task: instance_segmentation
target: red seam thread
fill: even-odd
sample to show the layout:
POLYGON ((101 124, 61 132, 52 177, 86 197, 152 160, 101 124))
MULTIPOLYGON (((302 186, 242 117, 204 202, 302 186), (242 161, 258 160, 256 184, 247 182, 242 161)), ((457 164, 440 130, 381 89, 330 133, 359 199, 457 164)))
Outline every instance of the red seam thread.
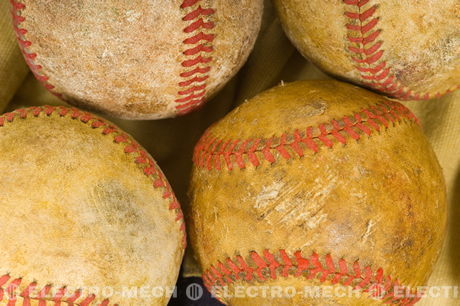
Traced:
POLYGON ((22 11, 26 8, 26 5, 15 0, 9 0, 12 7, 11 12, 12 17, 13 21, 13 28, 15 32, 19 47, 22 53, 27 64, 37 80, 41 82, 45 88, 57 97, 62 98, 62 95, 54 91, 55 87, 54 85, 50 84, 48 76, 43 72, 43 68, 41 65, 35 64, 35 60, 38 56, 37 53, 31 52, 29 48, 32 46, 32 42, 26 39, 25 35, 28 33, 28 30, 19 26, 26 20, 22 15, 22 11))
POLYGON ((245 169, 249 163, 258 168, 263 159, 272 164, 278 160, 283 159, 288 160, 294 157, 302 157, 308 150, 318 154, 321 145, 330 148, 339 144, 346 145, 351 139, 358 140, 365 135, 370 136, 376 132, 380 132, 381 128, 388 128, 390 123, 395 124, 405 119, 418 123, 418 119, 402 104, 388 100, 379 104, 363 109, 351 116, 345 116, 338 120, 333 120, 315 127, 307 127, 304 131, 296 130, 292 133, 284 133, 279 137, 265 139, 261 138, 248 140, 234 139, 224 140, 213 137, 208 129, 195 147, 193 158, 194 164, 199 168, 222 170, 225 166, 230 171, 236 166, 241 169, 245 169))
POLYGON ((207 93, 207 84, 206 82, 209 78, 209 73, 211 69, 210 63, 213 59, 210 55, 214 50, 212 43, 215 37, 215 34, 206 33, 202 31, 214 29, 215 23, 211 21, 204 21, 204 17, 208 18, 214 14, 216 10, 209 8, 203 8, 199 3, 203 0, 184 0, 180 7, 181 9, 194 8, 186 13, 181 20, 192 22, 183 29, 183 33, 189 33, 192 35, 183 41, 186 48, 183 53, 187 58, 180 64, 183 68, 191 68, 179 74, 182 80, 178 85, 180 89, 177 94, 180 97, 175 100, 176 104, 176 109, 179 114, 185 114, 197 108, 203 104, 207 93))
MULTIPOLYGON (((14 278, 7 274, 4 275, 0 276, 0 301, 8 302, 7 305, 17 305, 28 306, 32 305, 32 301, 38 301, 38 305, 52 305, 59 306, 63 303, 70 305, 90 306, 97 297, 93 294, 86 296, 81 296, 81 290, 77 290, 73 292, 66 292, 68 291, 66 287, 59 288, 53 296, 48 296, 52 288, 52 285, 48 284, 41 288, 40 289, 35 281, 29 283, 18 295, 17 292, 22 282, 22 278, 14 278), (18 299, 22 299, 22 303, 18 305, 18 299), (70 294, 69 298, 65 298, 66 294, 70 294)), ((107 299, 96 305, 103 306, 109 306, 109 300, 107 299)), ((120 304, 113 304, 113 306, 117 306, 120 304)))
POLYGON ((335 260, 331 254, 320 256, 314 252, 309 256, 304 256, 300 250, 289 256, 286 250, 281 249, 275 254, 266 249, 260 254, 255 251, 249 253, 246 259, 239 255, 233 259, 229 257, 212 265, 203 272, 204 285, 212 292, 218 292, 219 288, 229 285, 241 280, 263 282, 269 279, 275 280, 279 277, 287 277, 291 275, 308 279, 316 279, 322 282, 329 282, 346 286, 352 286, 354 290, 361 290, 381 299, 384 303, 406 305, 412 305, 419 301, 421 297, 416 290, 409 290, 411 297, 395 297, 394 292, 395 287, 404 292, 410 288, 401 285, 397 279, 393 280, 391 276, 385 275, 382 267, 375 270, 368 266, 362 267, 359 260, 351 263, 342 258, 335 260), (376 291, 383 289, 388 293, 383 297, 376 291))
MULTIPOLYGON (((152 182, 152 187, 163 189, 163 198, 169 200, 169 210, 175 211, 176 215, 175 221, 180 223, 180 229, 182 233, 182 246, 186 248, 186 236, 184 218, 181 207, 163 173, 156 163, 140 145, 128 135, 99 117, 93 115, 75 108, 59 106, 43 106, 41 107, 32 107, 20 109, 7 113, 0 116, 0 128, 12 122, 16 119, 26 119, 31 117, 48 116, 54 114, 74 120, 78 120, 94 129, 100 129, 102 135, 112 135, 114 143, 121 144, 124 146, 124 152, 135 157, 134 162, 139 165, 144 174, 150 178, 152 182)), ((0 277, 0 301, 7 299, 9 305, 16 305, 18 297, 23 299, 22 306, 28 306, 32 300, 40 301, 40 305, 44 305, 48 302, 52 305, 58 306, 65 302, 69 305, 81 305, 79 306, 91 305, 96 296, 95 295, 81 296, 81 291, 77 290, 69 297, 65 299, 66 287, 61 288, 52 298, 46 297, 52 286, 48 284, 37 292, 37 282, 30 282, 18 296, 16 292, 20 285, 22 280, 21 278, 12 278, 8 273, 0 277), (37 295, 32 295, 35 291, 37 295)), ((107 299, 98 304, 101 306, 109 306, 109 300, 107 299)))
POLYGON ((377 40, 380 35, 382 30, 376 28, 378 25, 380 18, 374 16, 379 7, 376 3, 369 8, 362 8, 371 1, 369 0, 344 0, 342 1, 354 11, 347 11, 343 14, 349 19, 349 23, 345 25, 348 31, 347 39, 350 43, 348 50, 358 57, 352 57, 352 60, 357 64, 355 67, 359 72, 361 76, 363 84, 370 87, 390 95, 401 100, 426 100, 441 96, 460 88, 460 84, 453 88, 449 89, 443 93, 418 93, 403 85, 398 81, 392 71, 392 67, 388 67, 387 62, 382 59, 384 54, 383 41, 377 40))

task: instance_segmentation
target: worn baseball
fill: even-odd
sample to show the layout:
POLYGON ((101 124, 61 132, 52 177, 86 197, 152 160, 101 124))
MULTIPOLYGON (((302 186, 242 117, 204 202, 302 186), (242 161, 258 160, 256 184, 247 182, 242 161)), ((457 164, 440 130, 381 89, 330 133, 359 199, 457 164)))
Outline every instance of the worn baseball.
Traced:
POLYGON ((0 217, 2 221, 2 234, 0 238, 0 254, 2 261, 0 269, 1 305, 19 305, 45 305, 47 301, 54 301, 53 305, 166 305, 176 281, 185 245, 184 223, 180 207, 166 179, 150 155, 128 135, 113 125, 88 113, 71 108, 46 106, 21 109, 0 116, 0 217))
POLYGON ((338 77, 367 87, 389 96, 403 100, 424 100, 438 97, 459 88, 460 84, 460 8, 458 0, 422 0, 418 1, 398 0, 379 1, 375 0, 274 0, 285 31, 301 53, 327 72, 338 77))
POLYGON ((126 119, 155 119, 173 117, 190 112, 200 106, 214 94, 236 73, 246 60, 254 44, 260 26, 264 0, 138 0, 60 1, 38 0, 9 0, 12 4, 14 25, 20 46, 31 69, 46 88, 70 103, 126 119))
POLYGON ((282 85, 261 94, 236 109, 205 132, 195 149, 191 193, 190 235, 194 251, 202 269, 205 284, 222 302, 233 305, 367 305, 388 302, 404 304, 416 302, 420 297, 416 288, 425 284, 441 249, 446 227, 446 198, 444 181, 438 161, 413 114, 403 105, 357 87, 335 81, 311 81, 282 85), (315 296, 316 288, 323 290, 315 296))

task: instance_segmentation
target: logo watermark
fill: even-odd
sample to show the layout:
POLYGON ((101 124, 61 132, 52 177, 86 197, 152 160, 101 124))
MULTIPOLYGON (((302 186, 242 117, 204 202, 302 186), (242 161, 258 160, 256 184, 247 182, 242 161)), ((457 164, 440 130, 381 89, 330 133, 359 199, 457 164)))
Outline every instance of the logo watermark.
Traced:
POLYGON ((267 298, 282 298, 289 299, 298 296, 302 296, 306 298, 352 298, 369 297, 375 299, 383 299, 389 295, 395 298, 402 299, 419 299, 423 297, 442 298, 459 298, 459 286, 422 286, 410 288, 399 286, 394 286, 391 291, 387 290, 384 286, 377 285, 373 285, 365 291, 353 289, 351 286, 305 286, 300 288, 292 286, 251 286, 213 287, 211 290, 211 295, 226 299, 233 298, 254 298, 258 297, 267 298))
MULTIPOLYGON (((389 295, 394 298, 403 299, 419 299, 423 297, 459 299, 459 286, 422 286, 410 288, 399 286, 394 286, 389 290, 383 286, 379 285, 373 285, 365 291, 357 290, 350 286, 306 286, 302 287, 286 286, 240 286, 236 285, 234 286, 211 287, 211 296, 225 299, 238 298, 264 298, 275 299, 279 298, 290 299, 300 295, 306 298, 359 298, 363 296, 375 299, 384 299, 389 295)), ((149 299, 166 297, 178 298, 178 290, 176 286, 167 287, 163 286, 153 286, 131 287, 127 286, 114 288, 109 286, 99 287, 75 288, 66 287, 65 293, 62 288, 52 287, 43 298, 53 299, 60 296, 63 299, 71 297, 75 292, 79 292, 83 295, 93 294, 104 299, 149 299)), ((192 301, 196 301, 202 298, 205 292, 204 287, 197 283, 191 283, 185 289, 185 296, 192 301)), ((31 287, 29 292, 20 289, 19 286, 9 286, 4 293, 11 297, 27 294, 32 297, 39 289, 31 287)))
MULTIPOLYGON (((110 286, 99 287, 95 286, 74 288, 67 286, 64 291, 59 287, 51 287, 45 296, 41 295, 41 297, 52 300, 58 297, 62 299, 71 298, 77 291, 82 295, 95 295, 104 299, 150 299, 155 298, 170 297, 174 298, 178 296, 176 286, 146 286, 136 287, 124 286, 115 288, 110 286)), ((9 297, 29 295, 27 296, 34 296, 37 292, 37 288, 31 286, 29 290, 20 290, 19 286, 10 286, 4 291, 9 297)))
POLYGON ((193 301, 196 301, 200 299, 203 295, 204 291, 202 286, 196 283, 191 283, 193 284, 188 285, 186 289, 186 294, 187 298, 193 301))

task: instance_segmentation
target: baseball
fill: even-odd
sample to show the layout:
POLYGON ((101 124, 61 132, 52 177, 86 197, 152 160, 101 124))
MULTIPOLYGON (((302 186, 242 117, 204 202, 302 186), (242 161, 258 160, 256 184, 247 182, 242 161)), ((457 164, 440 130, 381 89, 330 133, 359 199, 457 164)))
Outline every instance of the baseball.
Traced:
POLYGON ((188 113, 200 106, 215 93, 236 73, 246 60, 253 46, 260 26, 264 0, 159 0, 155 1, 139 0, 67 1, 29 0, 10 0, 13 8, 13 20, 19 44, 26 60, 36 77, 52 92, 72 104, 126 119, 160 119, 188 113))
POLYGON ((418 1, 396 0, 379 1, 375 0, 313 0, 309 1, 293 0, 274 0, 285 31, 301 53, 327 72, 338 77, 367 87, 400 100, 424 100, 439 97, 460 87, 460 7, 457 0, 422 0, 418 1))
POLYGON ((44 106, 21 109, 0 116, 0 199, 2 226, 0 238, 0 255, 2 259, 0 270, 1 302, 13 306, 15 301, 22 305, 45 305, 47 300, 68 305, 166 305, 176 281, 185 245, 185 231, 181 209, 167 181, 153 159, 128 135, 112 124, 90 114, 73 108, 44 106))
POLYGON ((419 299, 417 287, 425 284, 441 249, 446 227, 446 204, 445 185, 439 164, 414 115, 403 105, 357 87, 335 81, 304 81, 279 86, 260 94, 236 109, 205 132, 195 149, 191 193, 190 237, 194 251, 203 271, 203 278, 207 286, 222 302, 234 305, 365 305, 384 303, 413 303, 419 299), (332 290, 332 294, 307 295, 316 287, 332 290), (346 294, 348 288, 353 292, 352 296, 346 294))

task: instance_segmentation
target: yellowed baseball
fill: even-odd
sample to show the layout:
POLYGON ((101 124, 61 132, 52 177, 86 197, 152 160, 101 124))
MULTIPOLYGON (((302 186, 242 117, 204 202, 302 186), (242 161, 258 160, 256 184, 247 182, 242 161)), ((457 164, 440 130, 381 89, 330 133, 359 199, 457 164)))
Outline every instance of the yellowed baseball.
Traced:
POLYGON ((45 106, 17 110, 0 117, 0 217, 2 221, 2 233, 0 237, 0 285, 2 289, 1 305, 16 300, 19 305, 43 305, 44 301, 59 301, 64 305, 167 305, 177 278, 185 245, 185 233, 181 209, 166 179, 149 154, 128 135, 109 122, 77 109, 45 106))
POLYGON ((36 76, 48 89, 70 103, 103 112, 115 116, 128 119, 160 119, 185 114, 200 106, 215 93, 236 73, 246 60, 254 44, 260 25, 264 0, 164 0, 158 1, 136 0, 65 1, 31 0, 11 0, 13 8, 13 18, 19 44, 30 67, 36 76))
POLYGON ((388 302, 403 306, 420 300, 419 287, 426 283, 441 250, 446 227, 446 196, 443 175, 435 155, 413 114, 403 105, 358 87, 335 81, 309 81, 281 85, 260 94, 237 108, 207 130, 195 148, 191 187, 190 240, 203 272, 204 281, 220 300, 230 305, 378 305, 388 302))
POLYGON ((403 100, 424 100, 438 97, 460 88, 460 6, 458 0, 388 0, 384 1, 372 0, 274 0, 285 31, 301 53, 327 72, 338 77, 367 87, 389 96, 403 100))

